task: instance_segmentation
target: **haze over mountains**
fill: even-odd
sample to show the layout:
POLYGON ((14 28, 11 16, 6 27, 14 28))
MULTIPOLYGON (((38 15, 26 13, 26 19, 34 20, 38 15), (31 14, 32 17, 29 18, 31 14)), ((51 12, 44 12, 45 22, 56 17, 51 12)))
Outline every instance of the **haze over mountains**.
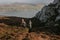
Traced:
POLYGON ((15 16, 22 17, 26 17, 31 18, 32 17, 39 11, 44 7, 44 4, 39 4, 41 3, 37 4, 33 4, 21 3, 12 3, 10 4, 0 4, 0 15, 7 16, 15 16))
POLYGON ((39 9, 43 8, 44 4, 33 4, 21 3, 13 3, 11 4, 0 4, 0 11, 13 11, 26 10, 41 10, 39 9))

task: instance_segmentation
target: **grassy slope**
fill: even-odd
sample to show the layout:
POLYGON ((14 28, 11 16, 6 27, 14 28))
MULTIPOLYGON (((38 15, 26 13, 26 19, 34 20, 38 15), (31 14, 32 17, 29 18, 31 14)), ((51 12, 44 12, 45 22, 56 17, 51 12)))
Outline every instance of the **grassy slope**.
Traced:
POLYGON ((48 33, 42 32, 38 33, 38 34, 34 32, 29 33, 28 31, 30 30, 27 28, 18 27, 14 26, 15 27, 11 26, 6 26, 0 25, 0 40, 38 40, 36 39, 41 40, 60 40, 60 36, 58 35, 46 34, 48 33))
MULTIPOLYGON (((36 33, 36 32, 31 32, 31 33, 29 33, 29 28, 26 27, 26 28, 21 27, 20 25, 17 24, 17 25, 14 24, 15 22, 18 22, 22 20, 19 20, 20 18, 19 17, 18 18, 17 17, 0 17, 0 40, 37 40, 38 39, 38 40, 60 40, 60 36, 59 35, 54 35, 49 33, 49 32, 42 31, 40 30, 42 32, 36 33), (10 21, 6 21, 6 20, 10 20, 10 21), (11 24, 14 24, 14 25, 11 25, 11 24), (14 19, 14 21, 12 21, 14 19), (9 24, 8 26, 7 24, 9 24), (4 20, 4 21, 3 21, 4 20), (19 21, 18 20, 19 20, 19 21), (12 22, 11 21, 12 21, 12 22), (10 22, 11 22, 11 23, 10 22), (14 23, 13 22, 14 22, 14 23)), ((34 21, 33 22, 34 22, 34 21)), ((37 25, 36 26, 37 26, 37 25)))

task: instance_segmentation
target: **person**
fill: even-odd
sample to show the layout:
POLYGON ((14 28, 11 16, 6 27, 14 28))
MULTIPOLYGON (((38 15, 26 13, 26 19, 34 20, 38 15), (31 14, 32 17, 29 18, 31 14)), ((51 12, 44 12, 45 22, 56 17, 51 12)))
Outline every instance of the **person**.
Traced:
POLYGON ((22 26, 25 27, 26 27, 26 21, 25 23, 24 19, 22 19, 22 26))
POLYGON ((33 21, 29 20, 29 33, 32 32, 32 22, 33 21))
POLYGON ((32 26, 32 21, 30 19, 29 23, 29 27, 31 30, 32 26))

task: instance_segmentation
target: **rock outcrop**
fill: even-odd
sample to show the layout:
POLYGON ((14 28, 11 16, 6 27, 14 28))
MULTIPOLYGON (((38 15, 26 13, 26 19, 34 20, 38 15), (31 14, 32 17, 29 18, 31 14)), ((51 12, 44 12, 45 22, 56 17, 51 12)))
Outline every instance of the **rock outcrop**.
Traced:
POLYGON ((59 2, 60 0, 54 0, 53 4, 55 4, 59 2))
MULTIPOLYGON (((59 21, 60 22, 60 1, 59 0, 55 0, 54 2, 48 5, 49 5, 42 8, 42 10, 37 13, 35 17, 38 18, 42 22, 48 23, 50 26, 51 22, 55 24, 55 22, 59 21), (50 23, 50 24, 49 23, 50 23)), ((55 27, 56 25, 54 25, 55 27)), ((53 24, 52 24, 53 25, 53 24)))
POLYGON ((42 8, 42 10, 37 13, 35 17, 39 19, 40 21, 40 23, 44 23, 44 26, 42 26, 43 28, 43 30, 47 30, 47 28, 49 33, 49 31, 55 33, 53 32, 60 34, 59 30, 60 32, 60 0, 54 0, 54 2, 49 4, 49 5, 46 6, 42 8))

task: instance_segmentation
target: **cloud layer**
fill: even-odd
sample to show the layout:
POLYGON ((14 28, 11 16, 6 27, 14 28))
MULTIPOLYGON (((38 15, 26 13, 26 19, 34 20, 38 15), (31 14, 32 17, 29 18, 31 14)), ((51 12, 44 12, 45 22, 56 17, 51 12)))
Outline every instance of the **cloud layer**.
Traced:
POLYGON ((15 2, 26 3, 35 3, 33 4, 39 3, 43 3, 47 4, 54 1, 55 0, 0 0, 0 3, 10 3, 15 2))

